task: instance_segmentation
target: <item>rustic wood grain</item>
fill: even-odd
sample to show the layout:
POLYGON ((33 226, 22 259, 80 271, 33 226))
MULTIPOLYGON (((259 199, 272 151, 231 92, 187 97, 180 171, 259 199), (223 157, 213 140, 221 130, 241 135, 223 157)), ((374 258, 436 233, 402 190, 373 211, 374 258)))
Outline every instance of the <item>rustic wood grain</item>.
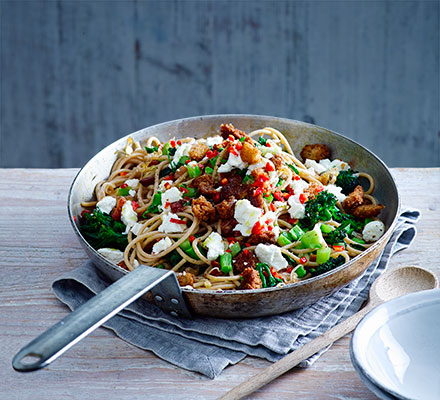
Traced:
POLYGON ((155 123, 201 114, 246 113, 281 116, 316 123, 346 135, 372 149, 391 166, 439 166, 439 1, 433 1, 126 1, 4 1, 0 2, 1 32, 1 128, 0 167, 79 167, 101 148, 122 136, 155 123))
MULTIPOLYGON (((163 399, 214 399, 269 365, 267 361, 249 357, 237 365, 229 367, 214 381, 199 374, 177 368, 152 354, 138 349, 115 337, 110 331, 100 328, 78 344, 46 369, 34 373, 20 374, 11 369, 12 356, 25 344, 59 320, 68 313, 68 309, 56 300, 50 289, 51 282, 63 273, 79 266, 87 259, 75 237, 67 217, 67 193, 77 169, 44 170, 0 169, 0 268, 2 272, 0 285, 0 398, 11 399, 43 398, 48 399, 97 399, 108 398, 127 399, 140 398, 163 399)), ((251 399, 330 399, 375 399, 374 395, 361 382, 351 364, 348 350, 349 335, 335 342, 330 350, 308 369, 294 369, 252 395, 251 399)), ((418 208, 422 211, 422 218, 417 225, 418 233, 413 246, 391 259, 391 266, 418 264, 435 271, 440 277, 440 264, 435 250, 440 244, 439 226, 440 222, 440 169, 392 169, 398 184, 403 204, 418 208)))

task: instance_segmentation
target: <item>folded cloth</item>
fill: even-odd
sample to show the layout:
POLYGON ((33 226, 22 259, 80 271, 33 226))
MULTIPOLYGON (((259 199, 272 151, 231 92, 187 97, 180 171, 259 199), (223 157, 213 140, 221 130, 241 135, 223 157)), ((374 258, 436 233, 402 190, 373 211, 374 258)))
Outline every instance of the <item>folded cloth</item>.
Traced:
MULTIPOLYGON (((227 320, 198 316, 191 320, 172 317, 155 306, 142 299, 137 300, 104 324, 106 328, 113 330, 120 338, 140 348, 151 351, 161 358, 182 368, 199 372, 211 378, 217 377, 226 366, 237 363, 248 355, 259 357, 272 361, 277 361, 287 354, 324 333, 342 320, 355 313, 367 298, 370 285, 386 268, 392 255, 410 245, 416 234, 415 224, 421 215, 418 210, 406 208, 402 211, 395 229, 389 242, 382 253, 363 274, 347 286, 309 306, 279 315, 249 319, 227 320)), ((102 277, 92 263, 88 261, 81 267, 57 279, 52 286, 56 296, 73 310, 78 307, 111 284, 102 277)), ((327 348, 314 355, 300 364, 303 368, 311 365, 327 348)))

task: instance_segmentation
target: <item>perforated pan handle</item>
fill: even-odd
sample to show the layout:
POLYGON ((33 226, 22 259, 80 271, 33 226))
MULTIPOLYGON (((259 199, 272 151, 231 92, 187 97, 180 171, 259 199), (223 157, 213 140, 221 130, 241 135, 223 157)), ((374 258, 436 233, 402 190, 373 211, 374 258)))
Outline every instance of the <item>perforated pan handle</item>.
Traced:
MULTIPOLYGON (((172 271, 149 267, 141 265, 111 285, 32 341, 18 352, 13 359, 12 364, 14 369, 21 372, 27 372, 40 369, 48 365, 55 360, 71 347, 89 334, 131 303, 160 283, 167 280, 167 286, 175 286, 179 287, 175 275, 172 271)), ((179 314, 175 311, 173 315, 179 314)))

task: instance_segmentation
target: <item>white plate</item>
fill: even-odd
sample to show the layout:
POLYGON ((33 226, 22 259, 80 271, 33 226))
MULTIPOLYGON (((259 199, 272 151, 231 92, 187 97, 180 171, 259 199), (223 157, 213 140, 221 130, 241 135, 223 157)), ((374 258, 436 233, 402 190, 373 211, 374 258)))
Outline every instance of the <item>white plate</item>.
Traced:
POLYGON ((354 364, 368 380, 380 389, 398 398, 409 399, 434 400, 440 399, 440 289, 434 289, 400 297, 384 304, 371 311, 358 325, 353 335, 351 343, 351 356, 354 364))

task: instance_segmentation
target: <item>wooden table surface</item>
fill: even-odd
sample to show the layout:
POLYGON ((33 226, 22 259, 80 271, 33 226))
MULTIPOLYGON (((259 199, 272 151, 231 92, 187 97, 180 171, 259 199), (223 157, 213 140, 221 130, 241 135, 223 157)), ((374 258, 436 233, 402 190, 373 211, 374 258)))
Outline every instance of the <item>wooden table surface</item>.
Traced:
MULTIPOLYGON (((229 389, 251 377, 269 364, 266 360, 248 357, 237 365, 226 368, 218 378, 211 380, 199 374, 178 368, 156 357, 153 353, 141 350, 124 342, 107 329, 99 328, 43 371, 23 374, 15 372, 11 366, 12 357, 22 346, 67 315, 68 309, 55 298, 50 288, 51 282, 65 272, 80 266, 87 258, 70 226, 66 209, 68 189, 77 170, 73 169, 46 170, 38 169, 0 169, 0 266, 2 273, 0 285, 0 399, 7 399, 117 399, 214 399, 229 389)), ((366 388, 353 369, 349 355, 350 336, 338 340, 312 367, 305 369, 294 369, 250 397, 256 399, 375 399, 374 395, 366 388)), ((417 225, 418 234, 412 246, 391 259, 391 267, 409 264, 417 264, 433 270, 440 276, 438 251, 440 243, 440 169, 391 169, 398 184, 403 204, 422 210, 422 218, 417 225)))

